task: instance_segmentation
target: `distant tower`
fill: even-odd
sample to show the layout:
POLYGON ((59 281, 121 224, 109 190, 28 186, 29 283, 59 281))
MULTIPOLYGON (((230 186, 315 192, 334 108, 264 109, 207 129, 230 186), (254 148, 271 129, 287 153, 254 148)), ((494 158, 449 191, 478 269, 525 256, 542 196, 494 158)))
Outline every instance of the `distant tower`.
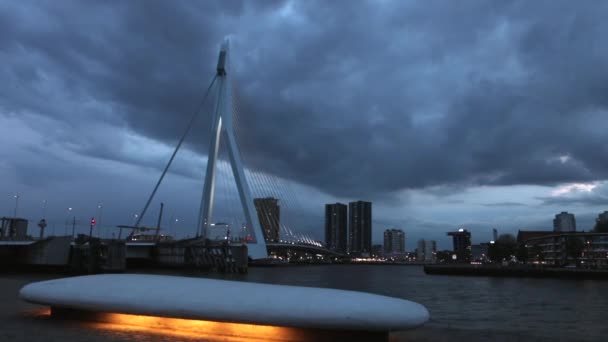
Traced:
POLYGON ((562 212, 557 214, 553 220, 554 232, 572 232, 576 231, 576 226, 575 215, 567 212, 562 212))
POLYGON ((497 241, 498 239, 497 229, 495 227, 493 230, 493 241, 497 241))
POLYGON ((371 252, 372 222, 372 203, 363 201, 349 202, 349 254, 357 256, 369 256, 371 252))
POLYGON ((342 253, 347 253, 347 205, 340 203, 336 203, 334 204, 326 204, 325 209, 325 241, 327 249, 342 253))
POLYGON ((426 240, 420 239, 417 244, 416 255, 416 260, 420 262, 436 262, 436 241, 432 240, 426 240))
POLYGON ((424 261, 427 262, 435 262, 436 260, 436 241, 432 240, 425 240, 425 250, 424 261))

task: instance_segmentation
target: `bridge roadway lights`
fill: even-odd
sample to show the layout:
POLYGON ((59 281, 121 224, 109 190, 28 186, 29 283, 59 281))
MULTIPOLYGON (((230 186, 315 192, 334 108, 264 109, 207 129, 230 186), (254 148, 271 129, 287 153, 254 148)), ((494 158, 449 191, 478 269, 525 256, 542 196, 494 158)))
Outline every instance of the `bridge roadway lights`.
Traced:
POLYGON ((428 321, 430 315, 424 306, 407 300, 354 291, 241 282, 196 278, 150 275, 118 274, 97 275, 58 279, 34 283, 24 286, 20 291, 20 297, 26 301, 51 307, 51 314, 55 317, 86 319, 101 323, 100 328, 139 331, 172 335, 200 337, 209 336, 239 339, 248 338, 296 341, 387 341, 390 332, 414 328, 428 321))

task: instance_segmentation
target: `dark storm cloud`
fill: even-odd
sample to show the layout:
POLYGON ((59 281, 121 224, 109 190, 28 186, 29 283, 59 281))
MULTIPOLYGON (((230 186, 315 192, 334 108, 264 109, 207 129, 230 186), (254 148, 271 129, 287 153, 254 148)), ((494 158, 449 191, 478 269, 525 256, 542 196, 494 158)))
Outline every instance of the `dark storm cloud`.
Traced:
MULTIPOLYGON (((228 35, 233 39, 232 67, 238 91, 243 155, 253 167, 323 189, 339 196, 373 196, 406 188, 480 184, 545 184, 603 179, 608 176, 608 164, 604 162, 608 146, 605 128, 608 124, 608 48, 603 42, 608 27, 606 2, 530 1, 393 2, 309 1, 289 2, 189 1, 63 2, 3 3, 0 7, 0 74, 6 82, 0 85, 0 108, 15 115, 28 110, 56 118, 77 131, 96 120, 120 129, 126 128, 150 138, 174 144, 212 77, 219 42, 228 35)), ((83 138, 61 133, 59 137, 82 153, 115 160, 129 159, 101 138, 83 143, 83 138)), ((204 154, 207 129, 202 122, 195 130, 190 146, 204 154)))

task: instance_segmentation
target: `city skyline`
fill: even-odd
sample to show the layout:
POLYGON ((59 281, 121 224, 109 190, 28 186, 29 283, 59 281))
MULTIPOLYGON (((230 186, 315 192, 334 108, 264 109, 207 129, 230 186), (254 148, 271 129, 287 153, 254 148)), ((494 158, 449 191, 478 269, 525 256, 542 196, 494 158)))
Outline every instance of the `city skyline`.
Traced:
MULTIPOLYGON (((452 244, 451 239, 445 238, 445 231, 464 228, 471 232, 470 226, 464 225, 445 225, 439 228, 439 234, 416 233, 415 227, 407 227, 403 225, 392 225, 384 223, 378 223, 375 218, 372 222, 372 244, 382 244, 384 240, 384 230, 394 228, 402 230, 410 236, 412 231, 414 236, 409 241, 432 239, 437 241, 438 249, 449 250, 452 244)), ((90 220, 94 218, 100 219, 100 204, 93 208, 85 208, 79 212, 78 207, 61 208, 63 214, 50 213, 50 217, 59 217, 54 221, 50 219, 49 229, 54 233, 59 234, 72 226, 72 219, 76 219, 76 232, 84 233, 88 232, 90 220)), ((486 243, 493 240, 493 229, 498 228, 499 234, 506 234, 517 235, 518 230, 530 230, 551 231, 555 229, 554 225, 547 225, 532 228, 524 227, 517 227, 513 229, 504 229, 488 226, 478 227, 477 231, 473 230, 471 241, 475 243, 486 243)), ((608 215, 606 210, 585 214, 583 218, 584 226, 575 224, 575 230, 580 232, 592 230, 598 218, 608 215)), ((175 224, 184 224, 182 219, 178 218, 172 213, 170 217, 165 216, 163 220, 163 226, 167 233, 175 232, 175 224)), ((117 234, 118 230, 111 222, 105 226, 108 230, 101 236, 111 237, 113 233, 117 234)), ((39 208, 34 208, 43 213, 40 218, 46 217, 48 209, 48 200, 42 200, 39 208)), ((311 236, 314 240, 326 242, 324 223, 320 233, 311 236)), ((561 211, 554 214, 552 220, 550 216, 545 220, 555 224, 555 218, 564 213, 576 216, 576 221, 580 221, 577 214, 561 211)), ((32 224, 39 221, 38 216, 18 215, 30 220, 32 224)), ((7 214, 0 216, 11 217, 16 206, 13 201, 13 206, 7 210, 7 214)), ((274 220, 261 223, 268 223, 276 229, 280 223, 274 220)), ((260 216, 260 212, 256 206, 258 220, 264 221, 267 216, 260 216)), ((29 213, 38 211, 26 206, 23 211, 29 213)), ((138 214, 133 212, 126 221, 136 219, 138 214)), ((156 216, 150 215, 149 222, 156 222, 156 216)), ((406 246, 406 250, 414 251, 416 246, 406 246)), ((194 235, 178 234, 176 236, 184 237, 194 235)), ((274 199, 275 198, 256 198, 257 200, 274 199)), ((235 223, 234 227, 241 226, 243 223, 235 223)), ((271 230, 276 231, 281 230, 269 228, 268 232, 271 230)), ((221 222, 221 218, 216 221, 221 222)), ((175 208, 171 208, 174 212, 175 208)))
MULTIPOLYGON (((139 211, 214 71, 217 49, 223 38, 230 38, 234 53, 231 61, 240 94, 241 124, 250 143, 242 147, 250 169, 291 182, 303 206, 299 215, 291 220, 298 230, 323 240, 323 204, 364 198, 374 203, 373 242, 382 241, 382 231, 389 226, 406 229, 411 240, 432 239, 445 246, 444 231, 465 227, 482 241, 490 239, 492 227, 513 235, 518 229, 550 229, 555 212, 575 212, 579 229, 590 229, 598 212, 608 209, 608 169, 602 161, 608 141, 600 127, 608 125, 603 88, 608 51, 600 45, 607 25, 602 15, 607 5, 583 6, 566 1, 555 4, 515 2, 492 6, 479 2, 433 5, 422 2, 352 3, 346 12, 339 3, 295 3, 287 1, 269 4, 225 2, 214 7, 190 2, 137 4, 31 3, 24 7, 13 3, 0 4, 0 62, 11 67, 2 71, 0 110, 1 144, 8 147, 0 151, 0 214, 11 215, 16 209, 14 196, 19 194, 18 215, 37 221, 43 217, 43 201, 47 200, 48 229, 60 228, 69 206, 83 223, 97 214, 97 204, 104 203, 104 225, 131 224, 133 215, 139 211), (368 87, 378 75, 384 75, 383 87, 368 87), (561 13, 571 13, 575 19, 563 21, 561 13), (566 45, 559 37, 571 37, 566 45), (398 21, 393 14, 404 14, 398 21)), ((188 140, 158 197, 167 203, 167 212, 180 219, 177 234, 194 236, 209 129, 201 119, 194 130, 198 135, 188 140)))

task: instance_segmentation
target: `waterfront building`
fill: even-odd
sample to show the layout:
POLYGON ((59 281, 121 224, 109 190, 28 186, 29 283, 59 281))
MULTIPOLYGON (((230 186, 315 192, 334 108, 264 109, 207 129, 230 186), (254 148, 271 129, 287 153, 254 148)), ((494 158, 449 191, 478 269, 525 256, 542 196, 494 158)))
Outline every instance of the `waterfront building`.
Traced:
POLYGON ((553 234, 553 231, 548 230, 540 231, 530 231, 518 230, 518 233, 516 238, 517 240, 517 244, 520 245, 525 244, 526 241, 530 239, 535 238, 541 237, 553 234))
POLYGON ((477 244, 471 245, 471 255, 472 261, 482 262, 487 261, 488 261, 488 257, 489 245, 488 243, 480 243, 482 244, 477 244))
POLYGON ((343 253, 347 253, 347 205, 340 203, 333 204, 325 204, 325 244, 328 249, 336 252, 343 253))
POLYGON ((405 234, 402 230, 398 229, 388 229, 384 231, 384 256, 393 255, 403 255, 405 251, 405 234))
MULTIPOLYGON (((217 222, 209 224, 207 234, 207 238, 214 241, 218 241, 229 240, 231 227, 230 224, 222 222, 217 222)), ((155 235, 150 235, 151 239, 155 239, 155 235)), ((137 234, 141 238, 141 234, 137 234)))
POLYGON ((374 244, 376 245, 372 245, 372 256, 378 258, 378 257, 382 257, 384 255, 383 252, 383 245, 379 244, 374 244))
POLYGON ((255 198, 254 203, 260 223, 261 228, 266 242, 279 242, 280 222, 280 208, 278 199, 271 197, 265 198, 255 198))
POLYGON ((465 229, 460 228, 458 231, 452 232, 448 232, 447 235, 452 236, 453 240, 453 245, 454 255, 456 255, 455 261, 460 262, 470 262, 471 256, 471 233, 465 229))
POLYGON ((608 268, 608 233, 580 232, 567 232, 565 233, 554 233, 530 238, 524 241, 524 245, 528 251, 528 262, 547 264, 557 266, 561 266, 572 264, 586 268, 608 268))
POLYGON ((435 262, 436 260, 436 252, 437 250, 436 245, 436 241, 432 240, 425 240, 425 252, 424 261, 427 262, 435 262))
POLYGON ((416 257, 417 262, 436 262, 436 241, 432 240, 426 240, 422 239, 417 242, 416 257))
POLYGON ((372 203, 364 201, 349 202, 349 220, 348 243, 348 253, 355 256, 369 256, 371 252, 372 222, 372 203))
POLYGON ((416 259, 419 263, 420 262, 424 261, 425 243, 424 245, 425 241, 423 239, 419 239, 417 243, 416 254, 416 259))
POLYGON ((567 212, 562 212, 554 216, 556 217, 553 219, 554 232, 572 232, 576 231, 576 226, 575 215, 567 212))

